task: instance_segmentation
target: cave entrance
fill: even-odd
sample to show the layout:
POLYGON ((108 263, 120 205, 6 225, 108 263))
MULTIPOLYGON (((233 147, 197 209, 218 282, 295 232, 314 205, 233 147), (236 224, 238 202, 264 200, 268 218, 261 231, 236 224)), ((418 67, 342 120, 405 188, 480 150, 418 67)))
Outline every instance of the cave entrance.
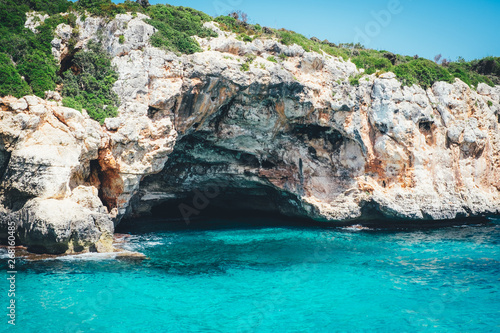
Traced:
MULTIPOLYGON (((290 224, 294 224, 308 215, 300 198, 297 190, 283 190, 272 184, 266 175, 270 175, 276 181, 282 180, 285 186, 298 186, 299 170, 290 171, 290 166, 284 165, 277 156, 269 155, 264 158, 255 152, 235 150, 227 146, 214 144, 214 138, 198 130, 179 139, 162 172, 147 177, 141 181, 140 190, 131 200, 129 219, 164 221, 164 223, 174 223, 179 222, 185 226, 198 224, 205 220, 224 219, 237 220, 246 219, 253 220, 257 224, 262 220, 286 220, 290 224), (286 185, 289 178, 291 185, 286 185)), ((121 229, 130 220, 124 220, 119 224, 121 229)))
POLYGON ((80 69, 75 66, 74 63, 74 58, 76 54, 77 53, 82 49, 80 48, 76 48, 61 58, 60 68, 57 74, 62 77, 65 72, 70 69, 72 70, 73 74, 77 75, 80 71, 80 69))
MULTIPOLYGON (((227 184, 227 178, 225 184, 222 180, 200 183, 198 188, 194 188, 187 192, 175 192, 170 194, 173 198, 152 203, 148 203, 148 214, 140 217, 136 217, 123 220, 117 227, 117 233, 140 229, 152 230, 181 229, 207 229, 282 226, 292 227, 297 226, 314 226, 320 224, 305 217, 304 213, 299 207, 298 200, 287 193, 281 192, 271 187, 241 179, 233 179, 227 184), (236 183, 244 186, 231 186, 236 183), (138 219, 142 223, 137 223, 138 219)), ((135 202, 135 208, 140 207, 140 203, 135 202)), ((151 197, 155 194, 147 194, 151 197)))

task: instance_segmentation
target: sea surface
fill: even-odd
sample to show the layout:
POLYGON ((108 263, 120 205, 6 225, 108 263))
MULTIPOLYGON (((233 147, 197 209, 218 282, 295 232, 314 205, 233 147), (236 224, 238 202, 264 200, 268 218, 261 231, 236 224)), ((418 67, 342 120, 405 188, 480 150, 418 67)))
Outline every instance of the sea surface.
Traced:
MULTIPOLYGON (((123 247, 146 254, 147 260, 117 259, 107 254, 89 254, 34 262, 18 261, 16 288, 16 327, 7 325, 8 285, 5 278, 0 285, 3 314, 0 332, 208 332, 500 332, 500 219, 479 225, 464 225, 424 230, 304 227, 300 225, 286 226, 271 220, 256 226, 248 219, 237 223, 216 220, 194 223, 187 227, 163 223, 145 223, 121 231, 128 234, 123 247)), ((7 276, 6 258, 3 254, 1 267, 7 276)))

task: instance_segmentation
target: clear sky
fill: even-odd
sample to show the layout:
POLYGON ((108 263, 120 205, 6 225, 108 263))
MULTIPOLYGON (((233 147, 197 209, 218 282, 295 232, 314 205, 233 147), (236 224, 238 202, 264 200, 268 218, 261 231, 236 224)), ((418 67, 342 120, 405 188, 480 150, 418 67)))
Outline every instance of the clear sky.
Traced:
POLYGON ((233 10, 241 10, 247 13, 250 23, 257 23, 274 28, 286 28, 303 34, 308 37, 316 37, 337 43, 358 41, 370 48, 389 51, 406 55, 417 55, 431 59, 437 54, 454 61, 459 55, 469 60, 492 55, 500 57, 500 0, 442 0, 438 1, 424 0, 318 0, 299 1, 295 0, 282 1, 240 0, 150 0, 150 4, 165 3, 195 8, 213 16, 224 15, 233 10))

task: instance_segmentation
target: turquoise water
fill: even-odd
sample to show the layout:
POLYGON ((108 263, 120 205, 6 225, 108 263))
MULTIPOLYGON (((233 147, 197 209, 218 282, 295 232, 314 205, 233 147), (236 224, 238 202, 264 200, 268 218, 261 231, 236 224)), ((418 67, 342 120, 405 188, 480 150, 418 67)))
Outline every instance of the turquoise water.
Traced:
MULTIPOLYGON (((26 332, 353 332, 500 332, 500 223, 493 222, 485 225, 448 227, 435 230, 361 230, 293 227, 225 228, 213 229, 193 226, 189 229, 158 227, 131 230, 126 248, 146 254, 151 259, 142 261, 118 260, 97 255, 18 264, 17 285, 17 326, 13 331, 26 332)), ((6 293, 2 291, 2 304, 7 305, 6 293)), ((5 317, 0 330, 8 328, 5 317)), ((1 286, 6 291, 5 280, 1 286)))

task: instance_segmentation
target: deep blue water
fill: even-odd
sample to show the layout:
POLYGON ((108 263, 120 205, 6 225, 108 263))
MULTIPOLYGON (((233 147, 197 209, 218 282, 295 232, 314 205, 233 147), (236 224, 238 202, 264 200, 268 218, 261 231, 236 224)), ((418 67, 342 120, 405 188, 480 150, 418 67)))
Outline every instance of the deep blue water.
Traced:
MULTIPOLYGON (((298 332, 500 332, 500 222, 497 220, 485 225, 448 227, 432 230, 361 230, 290 227, 246 227, 214 229, 193 227, 189 229, 160 227, 131 230, 126 248, 146 254, 151 259, 142 261, 120 260, 98 255, 92 255, 18 264, 17 279, 17 323, 15 332, 298 332)), ((2 278, 2 309, 7 305, 6 282, 2 278)), ((4 315, 0 330, 7 329, 7 319, 4 315)), ((4 259, 2 269, 6 271, 4 259)))

